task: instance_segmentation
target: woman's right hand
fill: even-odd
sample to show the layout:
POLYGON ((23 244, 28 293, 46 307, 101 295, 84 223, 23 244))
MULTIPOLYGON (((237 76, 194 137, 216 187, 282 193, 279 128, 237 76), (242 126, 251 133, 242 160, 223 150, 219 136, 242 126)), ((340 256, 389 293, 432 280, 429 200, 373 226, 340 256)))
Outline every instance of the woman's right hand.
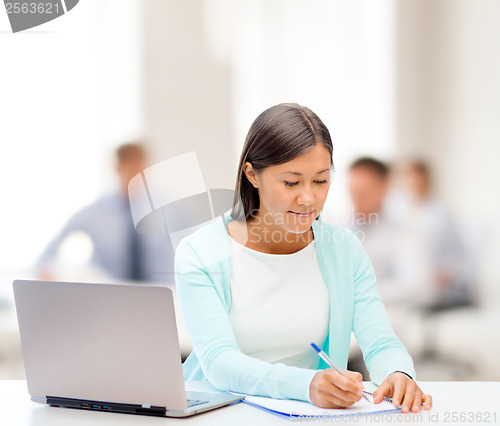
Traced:
POLYGON ((324 408, 344 408, 349 406, 358 401, 362 398, 363 392, 362 376, 360 373, 343 370, 347 377, 344 376, 332 368, 328 368, 317 372, 313 378, 310 385, 310 398, 312 403, 317 406, 324 408))

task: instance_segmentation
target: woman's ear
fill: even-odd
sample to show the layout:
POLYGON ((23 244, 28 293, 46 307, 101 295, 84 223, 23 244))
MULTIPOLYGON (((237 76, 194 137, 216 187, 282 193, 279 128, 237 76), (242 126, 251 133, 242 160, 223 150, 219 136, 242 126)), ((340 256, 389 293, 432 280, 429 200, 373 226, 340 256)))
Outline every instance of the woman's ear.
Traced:
POLYGON ((255 188, 258 188, 258 184, 255 170, 253 168, 252 164, 248 162, 245 162, 243 166, 243 171, 250 182, 255 188))

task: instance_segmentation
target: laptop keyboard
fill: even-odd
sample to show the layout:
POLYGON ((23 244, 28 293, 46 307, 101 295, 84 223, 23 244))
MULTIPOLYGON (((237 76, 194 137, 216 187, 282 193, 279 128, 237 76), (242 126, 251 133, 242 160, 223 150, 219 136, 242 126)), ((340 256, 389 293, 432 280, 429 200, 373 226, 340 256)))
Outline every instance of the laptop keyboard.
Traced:
POLYGON ((209 401, 205 401, 193 399, 187 399, 187 406, 190 407, 191 407, 202 404, 206 403, 209 401))

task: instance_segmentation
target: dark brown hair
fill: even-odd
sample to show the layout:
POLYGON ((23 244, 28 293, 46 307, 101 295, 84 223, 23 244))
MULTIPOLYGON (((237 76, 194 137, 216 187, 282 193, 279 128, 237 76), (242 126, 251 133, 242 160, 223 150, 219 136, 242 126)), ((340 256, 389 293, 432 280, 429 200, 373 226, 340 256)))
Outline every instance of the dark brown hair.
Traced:
POLYGON ((429 167, 427 163, 425 161, 421 160, 414 160, 414 161, 410 163, 410 167, 414 169, 416 172, 421 174, 425 179, 430 180, 431 176, 431 172, 429 167))
POLYGON ((115 152, 117 164, 121 164, 125 163, 139 159, 144 159, 145 155, 142 143, 138 142, 124 144, 118 147, 115 152))
POLYGON ((235 204, 231 212, 232 218, 236 220, 247 220, 259 206, 260 201, 257 188, 253 186, 247 178, 243 170, 243 165, 247 162, 251 163, 254 170, 258 172, 270 166, 282 164, 292 160, 307 152, 317 144, 325 146, 332 157, 333 149, 332 142, 328 129, 316 114, 306 107, 293 103, 284 103, 272 107, 261 113, 252 124, 247 135, 240 158, 235 189, 235 204))
POLYGON ((389 174, 389 169, 388 165, 374 158, 370 157, 362 157, 351 163, 350 170, 358 169, 363 168, 372 172, 378 177, 382 179, 386 179, 389 174))

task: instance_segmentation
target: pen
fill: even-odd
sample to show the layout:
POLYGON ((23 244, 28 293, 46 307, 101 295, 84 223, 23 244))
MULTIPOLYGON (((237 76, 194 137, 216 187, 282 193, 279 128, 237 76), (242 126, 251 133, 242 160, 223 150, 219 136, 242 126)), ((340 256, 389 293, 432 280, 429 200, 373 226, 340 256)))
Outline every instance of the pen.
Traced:
MULTIPOLYGON (((315 343, 310 343, 313 348, 324 361, 332 368, 338 372, 344 377, 348 377, 346 374, 337 367, 326 353, 318 347, 315 343)), ((364 397, 367 401, 371 403, 371 402, 363 392, 363 399, 364 397)))

